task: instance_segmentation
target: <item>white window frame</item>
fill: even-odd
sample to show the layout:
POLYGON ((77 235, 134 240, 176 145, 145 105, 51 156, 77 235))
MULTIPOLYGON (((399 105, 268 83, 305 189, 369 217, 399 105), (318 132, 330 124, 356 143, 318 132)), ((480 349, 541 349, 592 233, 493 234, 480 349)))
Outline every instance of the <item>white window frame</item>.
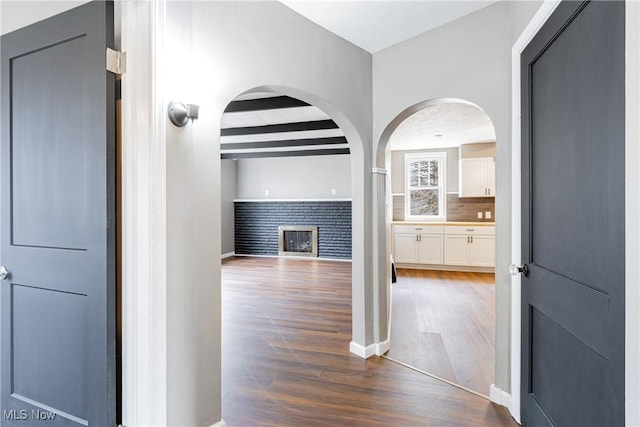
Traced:
POLYGON ((446 152, 423 152, 419 153, 405 153, 405 181, 404 185, 405 195, 405 220, 440 221, 445 221, 446 219, 447 177, 446 168, 447 161, 446 152), (411 172, 410 163, 416 160, 436 160, 439 162, 438 171, 439 176, 438 180, 439 200, 439 215, 411 215, 410 205, 411 201, 410 192, 410 174, 411 172))

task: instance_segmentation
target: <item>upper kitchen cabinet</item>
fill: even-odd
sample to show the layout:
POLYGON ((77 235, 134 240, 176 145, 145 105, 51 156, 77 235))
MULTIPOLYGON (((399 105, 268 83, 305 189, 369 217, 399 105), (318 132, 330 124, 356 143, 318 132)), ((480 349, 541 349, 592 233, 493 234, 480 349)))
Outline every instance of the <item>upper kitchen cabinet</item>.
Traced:
POLYGON ((459 197, 495 197, 495 162, 493 157, 487 157, 485 158, 461 158, 459 161, 459 197))

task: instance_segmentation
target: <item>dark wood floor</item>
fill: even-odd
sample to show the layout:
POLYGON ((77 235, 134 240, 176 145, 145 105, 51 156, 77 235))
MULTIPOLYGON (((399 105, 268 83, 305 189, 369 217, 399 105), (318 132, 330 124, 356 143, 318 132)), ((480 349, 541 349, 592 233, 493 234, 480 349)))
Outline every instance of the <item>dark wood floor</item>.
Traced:
POLYGON ((392 298, 391 347, 388 356, 424 371, 488 396, 490 387, 495 378, 495 281, 494 274, 398 269, 398 282, 392 285, 392 298))
POLYGON ((223 262, 223 417, 228 426, 517 426, 506 409, 495 406, 487 400, 406 368, 383 358, 373 357, 365 361, 348 351, 351 338, 351 264, 342 262, 261 258, 231 258, 223 262))

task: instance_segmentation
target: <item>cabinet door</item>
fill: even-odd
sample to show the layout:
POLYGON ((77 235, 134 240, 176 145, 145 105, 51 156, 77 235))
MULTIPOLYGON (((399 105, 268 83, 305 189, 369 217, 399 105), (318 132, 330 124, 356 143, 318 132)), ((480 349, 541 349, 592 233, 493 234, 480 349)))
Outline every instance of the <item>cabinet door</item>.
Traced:
POLYGON ((394 236, 394 260, 398 263, 414 263, 418 261, 417 252, 417 247, 418 243, 417 238, 417 234, 410 234, 396 233, 394 236))
POLYGON ((496 185, 495 174, 495 160, 492 158, 487 158, 487 178, 488 196, 495 196, 495 189, 496 185))
POLYGON ((469 266, 488 267, 495 267, 495 236, 486 236, 476 235, 472 237, 472 243, 469 244, 468 249, 469 266))
POLYGON ((459 197, 483 197, 487 196, 487 158, 471 158, 469 159, 460 159, 459 168, 459 197))
POLYGON ((469 235, 444 235, 444 264, 449 265, 467 265, 467 261, 468 257, 467 253, 469 244, 469 235))
POLYGON ((443 235, 421 234, 419 238, 418 247, 418 262, 428 264, 443 264, 443 235))

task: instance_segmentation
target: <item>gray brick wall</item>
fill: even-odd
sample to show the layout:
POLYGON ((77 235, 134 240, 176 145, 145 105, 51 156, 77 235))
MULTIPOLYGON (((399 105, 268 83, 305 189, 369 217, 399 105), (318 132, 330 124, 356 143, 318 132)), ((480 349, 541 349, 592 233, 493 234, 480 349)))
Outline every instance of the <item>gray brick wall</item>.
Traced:
POLYGON ((351 259, 352 237, 352 214, 350 201, 299 201, 248 202, 238 201, 234 203, 235 209, 235 253, 246 255, 278 255, 278 225, 305 225, 318 227, 318 257, 322 258, 345 259, 351 259))

